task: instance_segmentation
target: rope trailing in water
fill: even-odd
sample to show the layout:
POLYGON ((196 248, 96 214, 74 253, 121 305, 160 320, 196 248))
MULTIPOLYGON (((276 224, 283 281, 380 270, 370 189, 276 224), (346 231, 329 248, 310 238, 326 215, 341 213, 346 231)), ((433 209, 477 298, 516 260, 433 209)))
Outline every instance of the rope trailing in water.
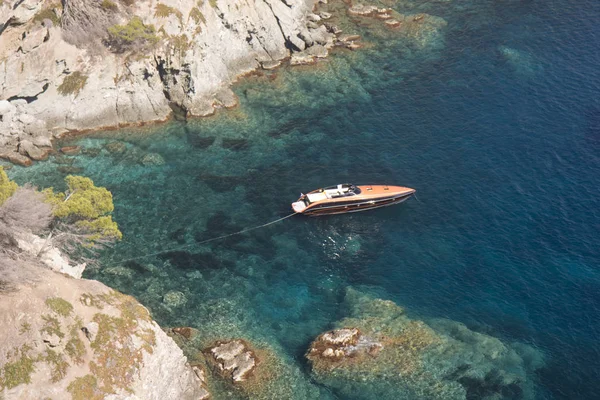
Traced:
POLYGON ((149 254, 119 261, 115 263, 109 264, 106 266, 111 266, 150 257, 156 256, 161 254, 185 249, 187 247, 200 245, 214 241, 237 235, 268 226, 277 223, 293 216, 298 213, 293 213, 286 216, 270 222, 260 225, 248 228, 232 233, 211 238, 195 243, 191 243, 175 248, 163 250, 159 252, 149 254))

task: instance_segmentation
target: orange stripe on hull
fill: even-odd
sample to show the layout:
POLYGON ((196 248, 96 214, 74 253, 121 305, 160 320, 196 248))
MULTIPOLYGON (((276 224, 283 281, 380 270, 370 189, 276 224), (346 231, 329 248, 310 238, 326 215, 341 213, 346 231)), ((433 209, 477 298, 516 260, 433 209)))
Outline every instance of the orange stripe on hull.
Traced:
POLYGON ((414 189, 405 187, 384 185, 368 185, 352 186, 352 190, 348 190, 348 185, 344 185, 343 190, 337 190, 341 186, 315 190, 302 197, 292 205, 295 212, 313 216, 338 214, 363 211, 401 203, 408 199, 415 193, 414 189))

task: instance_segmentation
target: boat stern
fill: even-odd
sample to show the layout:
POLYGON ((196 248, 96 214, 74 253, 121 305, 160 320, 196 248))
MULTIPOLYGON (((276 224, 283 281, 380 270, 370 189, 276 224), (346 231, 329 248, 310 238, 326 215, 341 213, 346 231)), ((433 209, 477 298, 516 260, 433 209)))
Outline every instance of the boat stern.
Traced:
POLYGON ((299 200, 291 204, 293 211, 297 213, 302 213, 307 207, 304 201, 303 200, 299 200))

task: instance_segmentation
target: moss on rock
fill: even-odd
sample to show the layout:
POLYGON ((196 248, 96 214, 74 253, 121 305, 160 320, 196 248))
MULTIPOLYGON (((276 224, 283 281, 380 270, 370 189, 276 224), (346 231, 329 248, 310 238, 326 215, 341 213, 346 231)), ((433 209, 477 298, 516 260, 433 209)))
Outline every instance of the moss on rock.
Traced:
POLYGON ((45 303, 51 310, 64 317, 66 317, 73 312, 73 308, 72 304, 65 300, 59 297, 50 298, 46 299, 45 303))
POLYGON ((401 307, 390 301, 374 298, 349 288, 345 300, 348 316, 337 323, 339 329, 321 335, 312 343, 307 355, 311 364, 313 375, 317 381, 338 391, 343 396, 359 393, 367 398, 440 399, 463 399, 470 398, 493 399, 512 399, 516 389, 524 399, 534 398, 533 373, 540 365, 527 362, 523 347, 527 347, 527 353, 536 352, 533 348, 523 345, 508 345, 496 338, 472 331, 458 322, 446 320, 425 322, 409 318, 401 307), (347 343, 338 343, 331 338, 341 337, 341 331, 355 332, 353 339, 347 343))
POLYGON ((57 90, 61 95, 66 96, 73 94, 73 95, 77 96, 85 86, 87 82, 88 77, 84 74, 79 71, 76 71, 64 77, 62 84, 58 86, 57 90))
POLYGON ((64 358, 62 355, 51 349, 47 349, 45 355, 39 359, 49 364, 51 368, 51 382, 55 383, 61 380, 66 376, 67 370, 70 365, 64 358))
POLYGON ((10 389, 19 385, 31 383, 31 376, 35 369, 35 359, 28 355, 31 350, 30 346, 24 345, 21 348, 15 351, 17 359, 4 365, 4 366, 0 371, 0 388, 5 388, 10 389))
POLYGON ((90 374, 77 378, 69 384, 67 389, 71 395, 73 400, 101 400, 105 397, 99 387, 96 377, 90 374))
POLYGON ((45 323, 40 332, 42 333, 46 333, 49 335, 55 335, 62 339, 65 335, 61 330, 61 326, 59 320, 53 316, 47 315, 42 315, 42 319, 45 323))

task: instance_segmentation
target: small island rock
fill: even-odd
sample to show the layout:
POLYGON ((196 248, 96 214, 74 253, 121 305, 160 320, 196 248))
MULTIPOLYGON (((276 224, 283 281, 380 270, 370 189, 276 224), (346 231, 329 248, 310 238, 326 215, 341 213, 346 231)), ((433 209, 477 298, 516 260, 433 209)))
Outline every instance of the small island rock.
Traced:
POLYGON ((319 335, 312 343, 306 355, 310 363, 316 381, 335 390, 341 397, 354 396, 358 393, 368 393, 368 398, 387 398, 444 400, 477 398, 482 399, 535 399, 533 374, 544 364, 540 351, 521 343, 507 344, 494 337, 472 331, 462 324, 454 321, 439 319, 426 322, 409 318, 401 307, 390 301, 374 298, 348 288, 345 301, 349 316, 338 323, 339 328, 319 335))

